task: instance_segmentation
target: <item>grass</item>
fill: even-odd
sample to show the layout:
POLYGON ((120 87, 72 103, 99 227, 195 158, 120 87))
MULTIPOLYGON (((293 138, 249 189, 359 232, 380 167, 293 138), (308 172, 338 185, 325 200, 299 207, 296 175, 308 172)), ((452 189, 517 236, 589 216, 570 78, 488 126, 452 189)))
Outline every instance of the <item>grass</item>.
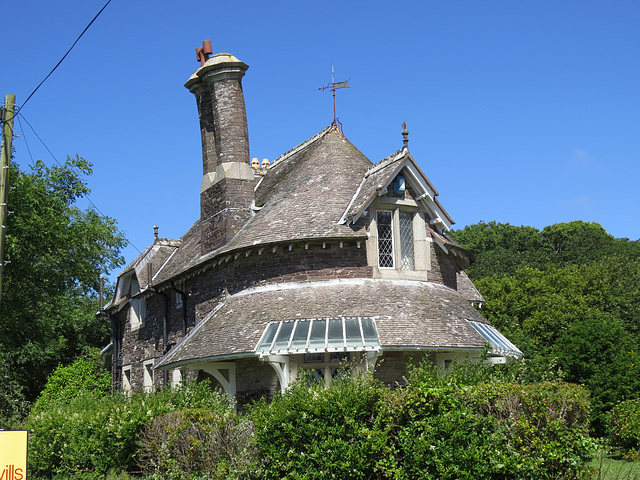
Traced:
POLYGON ((610 457, 604 452, 600 452, 591 462, 590 467, 594 468, 596 472, 594 476, 594 480, 640 480, 640 462, 630 462, 623 460, 610 457))

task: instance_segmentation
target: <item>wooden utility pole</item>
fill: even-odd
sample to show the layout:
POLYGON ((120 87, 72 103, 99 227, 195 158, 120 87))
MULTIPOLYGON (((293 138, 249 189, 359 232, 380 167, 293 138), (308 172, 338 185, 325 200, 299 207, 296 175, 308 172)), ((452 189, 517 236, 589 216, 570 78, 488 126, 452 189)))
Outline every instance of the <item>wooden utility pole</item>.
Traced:
POLYGON ((4 254, 5 232, 7 209, 9 169, 12 149, 14 115, 15 95, 11 94, 7 94, 5 98, 5 102, 2 108, 2 141, 0 163, 0 226, 1 230, 0 235, 0 303, 1 305, 3 283, 2 283, 4 264, 5 266, 4 254))

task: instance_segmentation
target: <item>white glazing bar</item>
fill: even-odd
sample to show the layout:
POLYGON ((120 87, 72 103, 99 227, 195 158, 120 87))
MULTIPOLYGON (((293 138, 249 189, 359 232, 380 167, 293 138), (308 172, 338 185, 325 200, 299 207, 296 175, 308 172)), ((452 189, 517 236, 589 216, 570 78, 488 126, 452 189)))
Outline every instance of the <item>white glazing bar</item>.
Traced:
POLYGON ((343 316, 341 319, 342 328, 343 342, 343 347, 345 348, 348 346, 347 341, 345 318, 343 316))
POLYGON ((271 354, 271 352, 274 346, 279 334, 280 330, 282 327, 282 323, 279 323, 275 334, 268 350, 269 354, 271 354))
POLYGON ((308 331, 307 338, 305 346, 305 349, 308 350, 309 348, 311 334, 313 325, 314 319, 311 319, 308 331))
POLYGON ((362 317, 357 317, 360 334, 362 342, 362 344, 365 348, 367 346, 363 330, 362 321, 362 317))
POLYGON ((329 324, 329 319, 324 319, 325 323, 325 342, 324 344, 325 352, 328 346, 328 342, 329 324))
POLYGON ((287 344, 287 350, 288 352, 291 348, 291 344, 293 340, 296 329, 298 325, 298 321, 296 320, 295 319, 292 330, 290 334, 289 340, 287 344))

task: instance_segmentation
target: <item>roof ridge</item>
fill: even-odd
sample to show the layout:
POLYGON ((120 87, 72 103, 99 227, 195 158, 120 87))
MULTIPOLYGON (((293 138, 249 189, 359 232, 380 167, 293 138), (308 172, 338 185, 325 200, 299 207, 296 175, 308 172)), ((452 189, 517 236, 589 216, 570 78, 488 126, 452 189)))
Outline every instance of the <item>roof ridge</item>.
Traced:
POLYGON ((333 125, 330 125, 323 130, 312 137, 303 142, 276 158, 266 169, 269 170, 285 160, 314 142, 323 136, 330 131, 333 127, 333 125))
POLYGON ((372 174, 387 166, 388 164, 392 163, 400 158, 404 155, 406 149, 402 148, 390 155, 381 160, 377 163, 373 165, 365 173, 364 178, 366 178, 372 174))

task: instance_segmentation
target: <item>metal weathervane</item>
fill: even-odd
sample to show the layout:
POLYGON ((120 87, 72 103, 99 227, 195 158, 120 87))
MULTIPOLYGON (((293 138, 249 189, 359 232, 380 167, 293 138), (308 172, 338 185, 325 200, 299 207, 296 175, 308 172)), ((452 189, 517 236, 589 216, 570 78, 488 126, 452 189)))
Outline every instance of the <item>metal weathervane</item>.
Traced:
POLYGON ((331 89, 333 93, 333 104, 334 118, 332 124, 337 126, 342 131, 341 125, 337 119, 336 108, 336 93, 335 93, 337 89, 345 88, 349 88, 348 81, 349 83, 349 78, 345 81, 339 82, 335 82, 335 78, 334 69, 332 65, 332 82, 325 86, 319 87, 319 90, 323 91, 329 89, 331 89))

